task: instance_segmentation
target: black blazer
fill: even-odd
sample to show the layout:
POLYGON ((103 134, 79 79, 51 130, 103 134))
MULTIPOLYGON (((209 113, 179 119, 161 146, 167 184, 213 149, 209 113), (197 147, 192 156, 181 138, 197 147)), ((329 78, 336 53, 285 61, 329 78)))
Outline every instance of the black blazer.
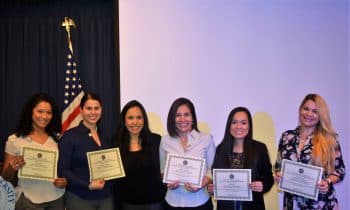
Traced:
MULTIPOLYGON (((263 185, 263 192, 253 192, 253 201, 246 201, 242 202, 243 210, 265 210, 263 194, 270 190, 274 182, 273 180, 272 169, 268 152, 266 145, 258 141, 246 139, 244 142, 244 169, 251 169, 252 171, 251 178, 252 176, 252 181, 262 181, 263 185)), ((229 168, 228 162, 229 163, 227 151, 227 148, 224 148, 224 144, 222 143, 217 147, 213 167, 211 168, 229 168)), ((234 210, 233 201, 221 201, 221 200, 217 202, 217 210, 234 210)))

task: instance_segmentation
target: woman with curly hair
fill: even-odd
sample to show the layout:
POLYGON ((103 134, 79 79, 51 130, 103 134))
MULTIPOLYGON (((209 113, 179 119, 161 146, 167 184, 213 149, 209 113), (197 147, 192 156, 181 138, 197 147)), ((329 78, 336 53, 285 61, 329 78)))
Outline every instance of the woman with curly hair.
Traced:
MULTIPOLYGON (((16 178, 17 171, 26 164, 21 153, 22 147, 28 147, 43 148, 51 150, 58 151, 57 140, 58 135, 61 129, 61 122, 58 108, 53 98, 44 93, 37 93, 30 97, 24 106, 19 124, 14 134, 9 137, 6 143, 5 152, 4 166, 2 171, 2 175, 5 180, 10 181, 16 178)), ((60 210, 64 210, 64 201, 63 196, 67 182, 65 178, 57 178, 51 182, 51 181, 29 179, 19 178, 16 190, 18 199, 16 203, 15 208, 19 210, 24 209, 37 209, 60 210)))

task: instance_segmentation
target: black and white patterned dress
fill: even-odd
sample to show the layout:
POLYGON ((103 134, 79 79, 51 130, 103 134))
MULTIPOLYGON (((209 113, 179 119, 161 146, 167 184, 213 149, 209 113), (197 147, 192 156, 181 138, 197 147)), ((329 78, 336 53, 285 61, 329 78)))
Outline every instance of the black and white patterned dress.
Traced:
MULTIPOLYGON (((308 164, 312 164, 313 135, 308 136, 305 144, 301 150, 299 150, 300 136, 300 127, 298 127, 294 130, 289 130, 283 133, 279 144, 278 151, 278 155, 275 166, 275 171, 280 169, 282 159, 286 159, 303 163, 308 164)), ((320 193, 317 201, 288 193, 284 193, 283 205, 283 209, 288 210, 300 209, 303 210, 333 210, 337 205, 337 200, 334 187, 335 186, 331 185, 327 193, 323 194, 320 193)), ((345 173, 345 167, 339 143, 337 140, 336 155, 335 166, 335 170, 330 174, 338 177, 340 182, 344 179, 345 173)), ((328 177, 329 175, 325 169, 322 178, 328 177)))

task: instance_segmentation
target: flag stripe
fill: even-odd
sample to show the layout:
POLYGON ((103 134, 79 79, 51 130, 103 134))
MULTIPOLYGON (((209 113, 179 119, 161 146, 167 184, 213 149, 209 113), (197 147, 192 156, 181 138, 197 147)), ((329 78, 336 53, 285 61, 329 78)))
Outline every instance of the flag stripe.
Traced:
POLYGON ((80 101, 84 94, 79 75, 72 51, 68 48, 67 62, 65 74, 64 89, 64 95, 63 108, 64 110, 62 114, 62 133, 63 133, 70 128, 77 126, 81 119, 80 112, 80 101))
POLYGON ((80 107, 76 107, 75 110, 73 110, 65 121, 63 121, 62 128, 64 130, 66 130, 70 128, 72 126, 70 126, 75 119, 80 115, 80 107))
POLYGON ((84 95, 84 91, 81 91, 78 96, 74 98, 74 99, 64 110, 62 114, 62 122, 65 122, 70 115, 70 113, 74 112, 74 111, 78 106, 78 108, 80 107, 80 103, 81 99, 84 95))

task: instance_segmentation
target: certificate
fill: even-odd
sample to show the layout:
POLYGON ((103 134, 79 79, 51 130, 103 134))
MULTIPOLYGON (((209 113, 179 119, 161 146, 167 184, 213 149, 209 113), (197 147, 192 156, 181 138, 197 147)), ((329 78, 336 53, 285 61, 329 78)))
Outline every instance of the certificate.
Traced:
POLYGON ((55 151, 43 148, 23 147, 21 153, 26 163, 23 167, 19 169, 18 174, 18 178, 23 178, 43 180, 52 180, 57 178, 57 167, 58 155, 58 151, 55 151))
POLYGON ((204 175, 205 159, 188 156, 184 156, 172 154, 168 154, 165 166, 163 181, 165 183, 171 183, 175 181, 179 181, 180 186, 188 183, 196 187, 201 187, 202 181, 204 175))
POLYGON ((124 177, 125 177, 125 174, 123 166, 120 155, 119 148, 114 148, 112 149, 108 149, 95 151, 91 152, 87 152, 87 156, 89 168, 90 176, 90 181, 99 179, 108 180, 124 177))
POLYGON ((298 195, 315 200, 319 199, 318 198, 319 190, 317 185, 320 181, 322 177, 323 169, 324 168, 301 163, 284 159, 283 158, 282 163, 281 172, 282 176, 279 185, 279 189, 290 193, 298 195))
POLYGON ((247 201, 252 201, 252 190, 248 187, 251 182, 251 169, 213 169, 213 173, 214 195, 215 200, 226 200, 247 201))

